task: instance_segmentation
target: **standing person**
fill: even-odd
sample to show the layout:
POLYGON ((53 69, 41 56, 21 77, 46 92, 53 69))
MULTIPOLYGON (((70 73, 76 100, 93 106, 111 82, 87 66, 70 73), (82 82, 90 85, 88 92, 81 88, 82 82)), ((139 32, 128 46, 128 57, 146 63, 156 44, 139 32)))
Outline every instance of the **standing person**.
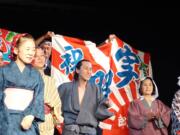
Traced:
POLYGON ((44 51, 39 47, 36 48, 35 58, 33 62, 33 66, 39 70, 41 74, 44 81, 44 98, 45 116, 45 122, 39 124, 40 134, 41 135, 53 135, 54 133, 54 128, 56 124, 59 124, 63 122, 63 118, 61 115, 61 101, 59 96, 58 91, 55 84, 55 80, 52 77, 45 75, 43 71, 45 63, 46 58, 45 57, 44 51), (60 121, 55 121, 58 120, 60 121), (54 119, 55 118, 57 119, 54 119), (57 123, 54 123, 55 122, 57 123))
MULTIPOLYGON (((174 135, 180 135, 180 90, 178 90, 174 95, 174 97, 172 101, 172 111, 171 116, 172 122, 171 129, 172 127, 171 131, 171 134, 174 135)), ((179 80, 177 84, 180 86, 180 77, 178 77, 179 80)))
POLYGON ((51 40, 52 36, 56 35, 55 34, 54 32, 48 31, 47 33, 43 35, 36 39, 36 46, 39 46, 44 50, 46 59, 44 70, 44 72, 45 74, 50 76, 51 74, 51 58, 52 44, 51 40))
POLYGON ((170 108, 163 104, 160 100, 157 99, 156 100, 158 91, 155 82, 149 77, 147 77, 141 81, 139 90, 140 98, 135 100, 131 102, 129 107, 128 110, 128 120, 129 134, 132 135, 168 135, 168 133, 167 129, 169 125, 170 121, 170 112, 171 112, 170 108))
POLYGON ((0 68, 0 135, 38 135, 38 129, 37 122, 41 122, 44 121, 44 102, 43 98, 44 94, 44 84, 42 78, 40 74, 36 69, 31 66, 31 63, 34 57, 35 51, 35 42, 33 38, 30 34, 17 34, 14 38, 12 49, 13 56, 10 57, 15 59, 11 63, 0 68))
POLYGON ((50 41, 46 41, 42 42, 39 46, 44 50, 46 60, 45 63, 44 72, 45 74, 50 76, 51 74, 51 58, 52 44, 50 41))
POLYGON ((101 121, 112 116, 113 115, 112 113, 108 111, 109 103, 106 99, 103 98, 101 92, 95 84, 89 82, 92 72, 92 67, 91 63, 87 60, 80 60, 76 66, 74 77, 74 80, 71 82, 61 84, 58 89, 60 95, 62 100, 62 109, 64 120, 64 122, 63 135, 97 135, 96 129, 98 125, 99 121, 101 121))

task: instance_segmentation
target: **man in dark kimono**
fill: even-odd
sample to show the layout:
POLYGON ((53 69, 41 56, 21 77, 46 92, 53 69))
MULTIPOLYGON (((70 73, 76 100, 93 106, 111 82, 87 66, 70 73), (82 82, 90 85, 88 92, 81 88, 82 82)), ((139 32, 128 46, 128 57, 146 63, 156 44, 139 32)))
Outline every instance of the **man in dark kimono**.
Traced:
POLYGON ((96 129, 98 125, 99 121, 101 121, 110 117, 114 114, 108 111, 109 103, 102 95, 100 91, 96 85, 89 82, 92 72, 92 67, 91 63, 87 60, 82 60, 77 64, 75 72, 74 79, 72 82, 65 83, 59 86, 58 90, 62 101, 62 111, 64 119, 64 122, 63 135, 95 135, 97 134, 96 129))

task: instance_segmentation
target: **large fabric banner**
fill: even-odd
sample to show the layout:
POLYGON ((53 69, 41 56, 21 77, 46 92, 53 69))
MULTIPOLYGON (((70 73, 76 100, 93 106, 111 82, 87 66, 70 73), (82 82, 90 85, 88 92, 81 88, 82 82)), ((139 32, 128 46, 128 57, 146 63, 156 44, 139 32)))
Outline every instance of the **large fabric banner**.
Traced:
POLYGON ((83 59, 87 59, 92 62, 93 68, 93 74, 90 80, 97 84, 104 95, 112 101, 112 107, 108 110, 114 112, 114 116, 100 123, 99 125, 103 130, 103 135, 128 135, 127 118, 127 110, 130 102, 138 97, 137 90, 140 78, 146 76, 152 76, 152 71, 150 59, 150 55, 141 51, 135 49, 115 36, 114 38, 106 40, 102 45, 98 47, 92 42, 83 40, 76 38, 69 37, 61 35, 55 35, 52 39, 53 48, 52 51, 52 75, 56 78, 57 82, 57 86, 64 82, 72 80, 75 67, 78 61, 83 59))
POLYGON ((18 33, 4 29, 1 29, 0 27, 0 49, 3 53, 3 58, 4 64, 8 64, 10 61, 9 54, 10 56, 11 50, 11 46, 13 39, 13 38, 17 33, 18 35, 18 33))

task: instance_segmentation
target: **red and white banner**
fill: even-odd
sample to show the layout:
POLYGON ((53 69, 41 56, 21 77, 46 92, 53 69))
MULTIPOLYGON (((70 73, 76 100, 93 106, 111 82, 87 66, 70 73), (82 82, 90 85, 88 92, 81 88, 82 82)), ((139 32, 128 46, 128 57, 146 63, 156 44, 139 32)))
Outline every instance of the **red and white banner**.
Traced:
POLYGON ((55 35, 52 39, 53 48, 52 51, 52 75, 56 78, 57 82, 57 86, 64 82, 72 80, 75 67, 78 61, 84 59, 88 59, 92 63, 93 67, 93 72, 92 76, 90 80, 96 83, 102 91, 104 95, 109 98, 112 102, 112 106, 110 110, 116 115, 100 123, 100 127, 103 128, 103 135, 128 135, 127 120, 127 109, 130 102, 138 97, 137 88, 140 78, 146 76, 152 76, 152 71, 150 59, 150 55, 141 51, 135 49, 115 36, 114 38, 108 40, 100 46, 98 48, 94 43, 76 38, 69 37, 60 35, 55 35))

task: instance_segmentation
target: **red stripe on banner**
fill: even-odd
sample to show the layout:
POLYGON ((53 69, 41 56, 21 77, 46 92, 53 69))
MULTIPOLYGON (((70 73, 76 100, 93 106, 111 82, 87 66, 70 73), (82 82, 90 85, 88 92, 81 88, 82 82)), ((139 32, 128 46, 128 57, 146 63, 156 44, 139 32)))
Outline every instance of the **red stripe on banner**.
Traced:
POLYGON ((148 53, 144 53, 144 63, 149 65, 150 59, 150 54, 148 53))
POLYGON ((119 89, 119 91, 126 104, 128 105, 130 101, 129 101, 128 97, 124 88, 120 88, 122 89, 119 89))
POLYGON ((96 62, 96 61, 89 50, 86 46, 84 42, 84 40, 72 38, 65 36, 62 37, 67 41, 65 42, 67 42, 72 46, 74 47, 72 48, 78 49, 82 49, 84 54, 84 59, 86 59, 90 61, 93 67, 93 72, 94 74, 97 70, 102 69, 105 73, 105 70, 102 66, 97 63, 96 62))
POLYGON ((112 125, 112 126, 111 130, 103 129, 103 135, 128 135, 127 119, 125 119, 125 120, 124 124, 121 123, 121 119, 119 118, 125 118, 125 117, 127 118, 127 107, 126 105, 122 106, 119 103, 116 99, 116 98, 112 92, 109 96, 112 100, 113 98, 113 102, 119 107, 119 111, 118 112, 114 111, 113 110, 115 117, 115 119, 114 120, 108 119, 105 120, 104 123, 108 123, 108 124, 112 125))
POLYGON ((76 38, 65 36, 63 36, 64 40, 65 40, 71 44, 73 46, 85 45, 84 40, 78 39, 80 38, 76 38))
POLYGON ((132 94, 133 99, 137 99, 137 95, 136 86, 134 81, 131 81, 129 85, 130 85, 130 89, 132 94))
POLYGON ((117 37, 115 38, 117 42, 119 47, 122 48, 124 47, 124 42, 117 37))
POLYGON ((63 60, 62 60, 60 56, 62 55, 56 50, 57 49, 52 48, 52 55, 53 53, 52 58, 53 59, 52 62, 53 67, 54 67, 63 73, 65 74, 65 71, 61 70, 60 70, 59 66, 60 62, 61 64, 63 60))
POLYGON ((136 54, 138 54, 138 50, 135 49, 131 47, 132 51, 136 54))
POLYGON ((110 43, 104 43, 104 44, 98 47, 107 57, 110 57, 112 44, 110 43))

